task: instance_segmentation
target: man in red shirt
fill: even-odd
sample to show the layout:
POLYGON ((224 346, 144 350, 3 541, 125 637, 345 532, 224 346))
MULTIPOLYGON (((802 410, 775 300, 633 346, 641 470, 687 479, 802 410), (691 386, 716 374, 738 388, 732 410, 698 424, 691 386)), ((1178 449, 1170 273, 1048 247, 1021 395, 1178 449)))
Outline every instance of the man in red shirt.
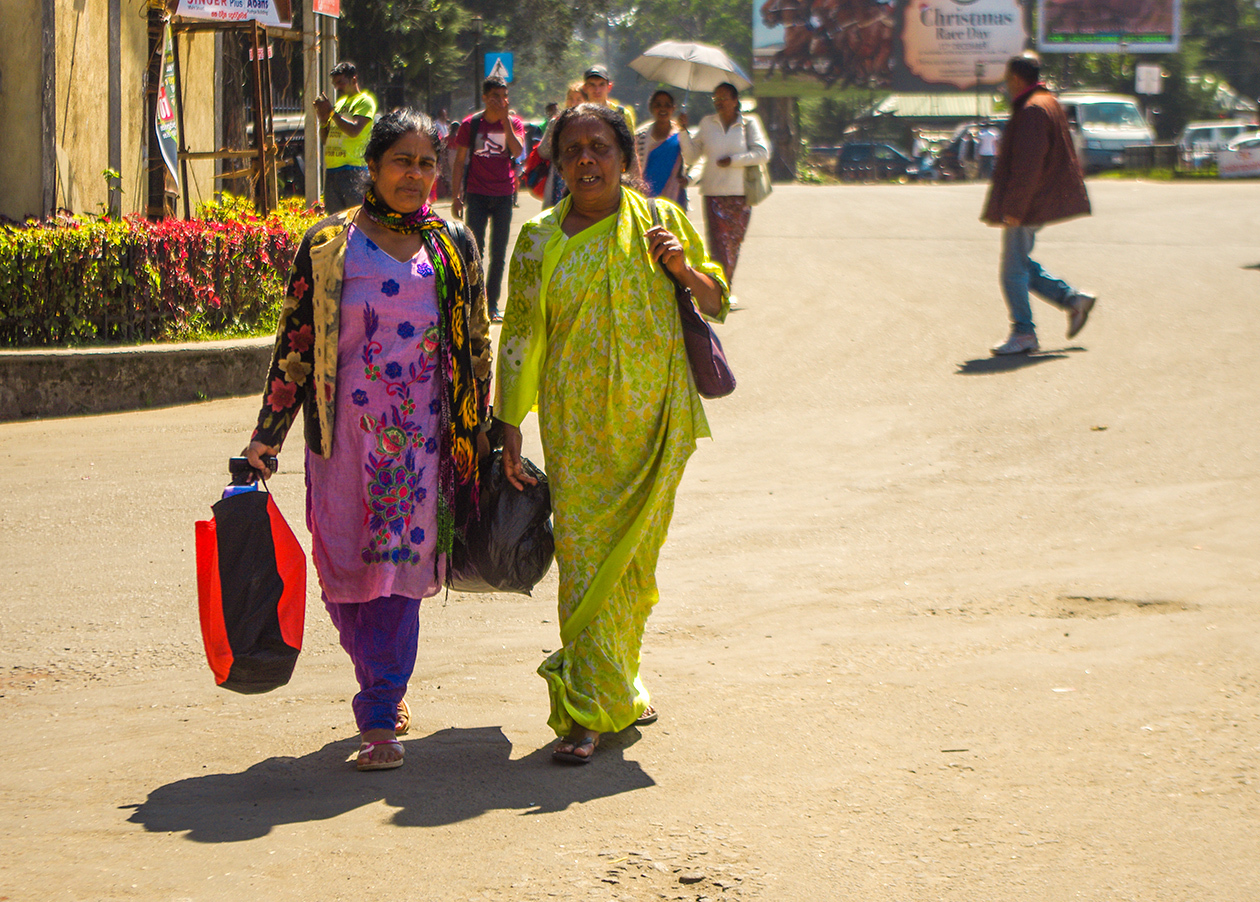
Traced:
POLYGON ((501 322, 499 300, 516 187, 515 160, 523 153, 525 126, 510 108, 508 86, 502 78, 490 77, 483 84, 484 110, 463 120, 455 137, 456 154, 452 171, 452 217, 464 218, 476 241, 484 263, 486 258, 485 243, 487 223, 490 222, 490 251, 486 277, 487 300, 492 321, 501 322))

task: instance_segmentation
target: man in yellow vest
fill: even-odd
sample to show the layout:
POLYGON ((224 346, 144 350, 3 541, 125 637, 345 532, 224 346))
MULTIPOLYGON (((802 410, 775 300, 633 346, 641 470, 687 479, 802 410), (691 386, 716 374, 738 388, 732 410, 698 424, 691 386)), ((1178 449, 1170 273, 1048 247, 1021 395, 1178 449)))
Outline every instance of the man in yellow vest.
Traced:
POLYGON ((324 150, 325 170, 324 202, 327 213, 332 214, 362 203, 368 180, 368 171, 364 155, 377 109, 376 98, 359 87, 356 68, 353 63, 342 61, 331 70, 331 78, 337 97, 335 105, 322 92, 314 102, 315 111, 321 124, 320 133, 324 150))

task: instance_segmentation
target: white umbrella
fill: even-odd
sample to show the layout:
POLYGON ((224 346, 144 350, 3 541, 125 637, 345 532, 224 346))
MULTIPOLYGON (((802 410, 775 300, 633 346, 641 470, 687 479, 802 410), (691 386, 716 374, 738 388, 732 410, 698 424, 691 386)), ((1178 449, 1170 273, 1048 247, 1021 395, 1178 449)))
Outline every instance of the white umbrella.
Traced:
POLYGON ((721 49, 714 46, 690 42, 664 41, 653 46, 629 64, 632 69, 647 79, 675 86, 688 91, 711 91, 723 82, 729 82, 741 91, 752 87, 752 82, 737 64, 721 49))

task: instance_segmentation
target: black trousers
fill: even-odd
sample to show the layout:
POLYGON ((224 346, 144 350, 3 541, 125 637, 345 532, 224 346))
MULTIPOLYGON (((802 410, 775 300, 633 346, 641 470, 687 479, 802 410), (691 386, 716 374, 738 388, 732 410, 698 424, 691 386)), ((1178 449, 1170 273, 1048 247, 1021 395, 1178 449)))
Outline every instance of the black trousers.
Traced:
POLYGON ((481 195, 470 192, 466 194, 464 218, 476 241, 486 272, 486 289, 490 316, 500 312, 499 301, 513 210, 513 196, 507 195, 502 197, 481 195), (486 242, 487 223, 490 225, 490 249, 487 261, 486 242))

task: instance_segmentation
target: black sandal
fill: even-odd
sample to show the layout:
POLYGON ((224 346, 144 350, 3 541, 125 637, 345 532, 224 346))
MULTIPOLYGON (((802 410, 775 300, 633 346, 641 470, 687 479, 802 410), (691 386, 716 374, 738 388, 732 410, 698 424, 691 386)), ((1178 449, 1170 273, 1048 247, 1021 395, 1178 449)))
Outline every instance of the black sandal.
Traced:
POLYGON ((598 744, 597 737, 587 736, 575 742, 568 739, 562 740, 562 744, 572 744, 572 749, 568 751, 553 750, 552 755, 553 762, 578 765, 584 765, 589 763, 598 744), (588 754, 584 756, 577 754, 577 749, 590 748, 588 754))

